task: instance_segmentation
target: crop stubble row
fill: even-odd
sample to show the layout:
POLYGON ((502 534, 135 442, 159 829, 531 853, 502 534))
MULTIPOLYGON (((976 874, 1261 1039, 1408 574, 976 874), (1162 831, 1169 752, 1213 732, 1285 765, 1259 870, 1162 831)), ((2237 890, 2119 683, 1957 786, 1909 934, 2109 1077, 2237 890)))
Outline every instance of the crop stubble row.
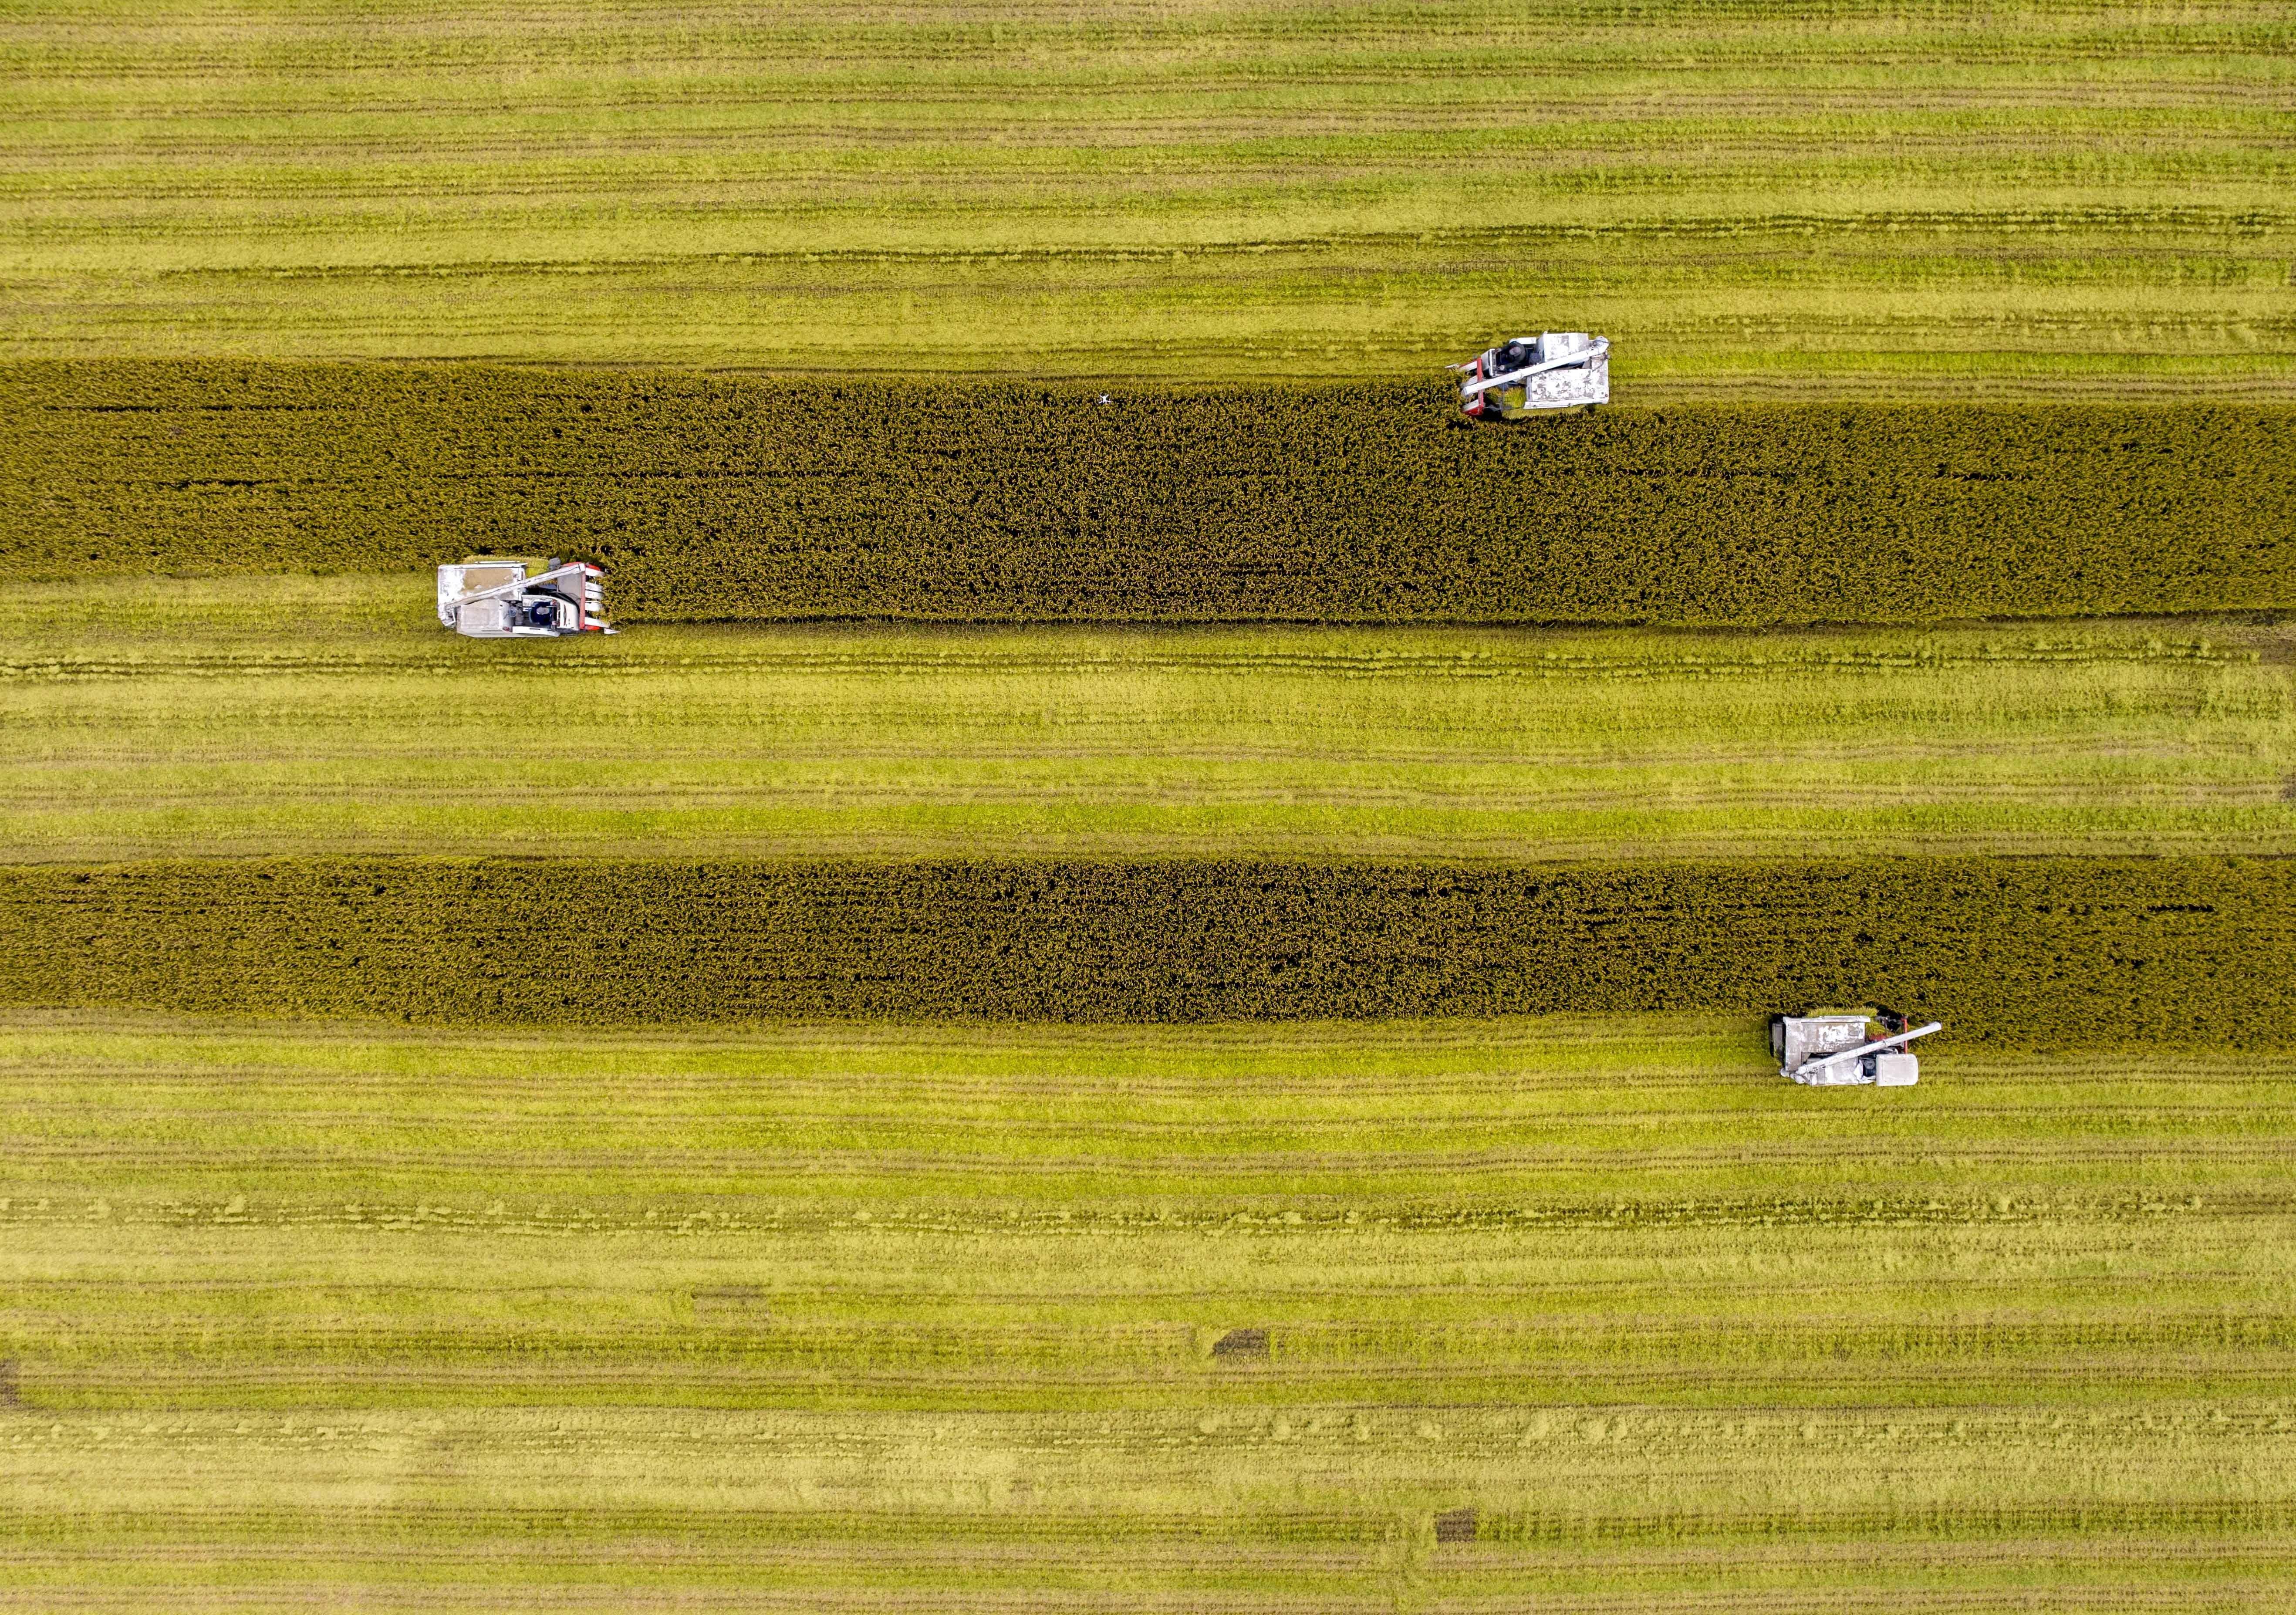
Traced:
POLYGON ((2296 700, 2288 631, 2157 622, 1791 632, 1370 627, 965 627, 918 625, 659 626, 605 640, 505 647, 441 633, 416 575, 321 578, 103 579, 0 589, 0 857, 12 862, 357 854, 757 857, 1275 857, 1544 859, 1884 853, 2253 853, 2296 851, 2296 813, 2280 796, 2296 765, 2296 700), (582 721, 526 726, 504 747, 503 717, 546 699, 582 721))
POLYGON ((612 604, 625 621, 878 617, 958 620, 1566 621, 1745 624, 2273 609, 2296 603, 2296 412, 2276 406, 1699 406, 1476 430, 1440 389, 1389 385, 1117 389, 978 382, 917 389, 658 372, 119 360, 1 366, 0 557, 16 576, 418 570, 475 548, 584 554, 610 568, 612 604))
POLYGON ((422 6, 281 29, 220 18, 187 33, 53 0, 32 5, 0 90, 0 352, 470 357, 730 365, 839 374, 1415 375, 1528 320, 1612 332, 1633 356, 1636 389, 1961 395, 1972 387, 2096 396, 2291 393, 2289 60, 2282 8, 2245 0, 2177 12, 2053 4, 1968 10, 1882 4, 1826 9, 1668 0, 1596 10, 1553 3, 1394 6, 1004 7, 914 17, 793 0, 766 13, 725 0, 602 12, 509 0, 461 23, 449 48, 422 6), (1492 115, 1493 62, 1508 63, 1507 113, 1492 115))
POLYGON ((151 1594, 193 1565, 216 1605, 378 1595, 422 1576, 511 1602, 585 1594, 617 1607, 791 1600, 1111 1609, 1342 1607, 1384 1575, 1426 1608, 1559 1599, 1613 1586, 1753 1609, 1783 1566, 1803 1611, 1864 1595, 2000 1602, 2037 1559, 2120 1596, 2194 1608, 2238 1574, 2248 1607, 2273 1607, 2290 1529, 2289 1308, 2270 1280, 2288 1238, 2288 1057, 2099 1055, 2057 1062, 1948 1041, 1949 1081, 1816 1104, 1765 1074, 1751 1024, 1690 1019, 1387 1027, 777 1029, 627 1036, 175 1023, 137 1015, 6 1018, 0 1084, 0 1294, 17 1366, 0 1429, 11 1586, 151 1594), (1564 1163, 1510 1152, 1460 1167, 1453 1139, 1494 1127, 1568 1145, 1564 1163), (1377 1168, 1305 1163, 1313 1137, 1379 1134, 1377 1168), (2165 1117, 2185 1135, 2136 1172, 2098 1152, 2115 1140, 2153 1145, 2165 1117), (972 1185, 918 1179, 916 1158, 977 1168, 972 1185), (1791 1158, 1733 1146, 1767 1132, 1808 1143, 1791 1158), (1115 1169, 1141 1154, 1169 1163, 1160 1180, 1115 1169), (854 1148, 846 1171, 818 1170, 824 1146, 854 1148), (1691 1135, 1718 1146, 1686 1175, 1691 1135))
POLYGON ((0 1004, 594 1025, 805 1018, 1196 1021, 1690 1009, 1752 1012, 1800 1002, 1883 997, 1948 1018, 1965 1034, 2021 1044, 2284 1044, 2296 1010, 2296 866, 2278 858, 1938 857, 1570 866, 1244 861, 791 862, 362 858, 13 866, 0 870, 0 1004))

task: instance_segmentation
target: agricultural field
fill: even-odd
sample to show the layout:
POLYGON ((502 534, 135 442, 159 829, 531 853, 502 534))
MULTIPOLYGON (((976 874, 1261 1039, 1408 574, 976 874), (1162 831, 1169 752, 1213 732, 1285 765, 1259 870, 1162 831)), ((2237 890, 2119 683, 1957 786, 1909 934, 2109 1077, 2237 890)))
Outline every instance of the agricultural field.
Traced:
POLYGON ((1847 393, 2284 397, 2296 389, 2291 21, 2272 0, 2221 0, 2170 10, 2071 0, 1972 9, 1869 4, 963 4, 931 13, 837 4, 383 8, 35 0, 0 19, 0 354, 537 359, 920 375, 1414 377, 1529 320, 1621 338, 1620 400, 1847 393))
POLYGON ((1192 859, 478 859, 450 857, 175 860, 100 865, 0 865, 0 1004, 592 1028, 732 1024, 797 1019, 1160 1023, 1670 1009, 1759 1013, 1786 1004, 1880 1000, 1949 1019, 1964 1038, 2065 1047, 2286 1046, 2296 1035, 2296 871, 2286 858, 1964 857, 1555 864, 1192 859))
POLYGON ((768 1028, 722 1034, 504 1034, 44 1013, 0 1022, 0 1308, 12 1353, 0 1382, 5 1607, 563 1609, 1493 1610, 2267 1610, 2296 1591, 2296 1432, 2288 1245, 2296 1111, 2288 1056, 2055 1054, 1941 1045, 1917 1090, 1811 1093, 1777 1082, 1753 1019, 1644 1017, 1170 1029, 768 1028))
POLYGON ((973 381, 936 389, 928 409, 898 386, 582 366, 107 362, 0 364, 0 566, 10 578, 422 570, 471 549, 562 554, 603 564, 623 621, 1226 621, 1721 625, 1892 623, 2283 610, 2296 604, 2296 410, 2281 404, 1720 404, 1635 408, 1479 431, 1439 385, 1070 386, 973 381))
POLYGON ((632 1610, 1307 1615, 1307 1611, 2246 1611, 2296 1607, 2296 28, 2285 5, 1596 0, 564 5, 23 0, 0 29, 0 1611, 632 1610), (602 562, 614 637, 477 642, 438 625, 430 568, 487 550, 602 562), (1527 328, 1614 338, 1616 407, 1491 430, 1463 420, 1439 365, 1527 328), (1885 1003, 1945 1021, 1913 1088, 1799 1087, 1767 1053, 1768 1012, 1885 1003))
POLYGON ((1208 627, 1188 629, 648 626, 533 654, 458 639, 438 627, 427 576, 91 580, 0 588, 0 856, 11 862, 337 854, 917 857, 1039 856, 1573 859, 1902 854, 2296 853, 2296 640, 2287 624, 2169 620, 1775 633, 1208 627))

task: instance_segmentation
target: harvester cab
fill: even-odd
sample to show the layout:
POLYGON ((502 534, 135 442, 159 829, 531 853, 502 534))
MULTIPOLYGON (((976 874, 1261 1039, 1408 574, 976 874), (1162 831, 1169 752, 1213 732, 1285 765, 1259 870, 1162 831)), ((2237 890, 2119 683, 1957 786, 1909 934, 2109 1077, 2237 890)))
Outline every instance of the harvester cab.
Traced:
POLYGON ((1464 373, 1461 386, 1464 413, 1472 417, 1517 420, 1539 413, 1584 407, 1590 410, 1609 401, 1608 338, 1580 332, 1546 332, 1535 337, 1517 337, 1469 361, 1447 368, 1464 373))
POLYGON ((1770 1025, 1771 1045, 1783 1076, 1805 1086, 1913 1086, 1918 1081, 1919 1062, 1907 1046, 1915 1039, 1943 1029, 1939 1021, 1909 1028, 1908 1018, 1886 1008, 1842 1012, 1818 1012, 1800 1016, 1773 1016, 1770 1025))
POLYGON ((467 556, 463 562, 438 567, 438 615, 442 625, 472 637, 533 637, 614 632, 603 617, 603 570, 593 564, 547 558, 490 556, 467 556))

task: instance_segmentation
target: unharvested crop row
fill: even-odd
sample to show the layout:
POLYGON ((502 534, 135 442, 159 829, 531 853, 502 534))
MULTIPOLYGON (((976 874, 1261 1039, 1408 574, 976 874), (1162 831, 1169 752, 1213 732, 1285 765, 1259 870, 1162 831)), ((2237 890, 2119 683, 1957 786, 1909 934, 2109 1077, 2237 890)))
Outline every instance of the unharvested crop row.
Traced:
POLYGON ((1938 858, 1590 866, 1259 862, 840 862, 342 859, 12 866, 0 873, 0 1004, 577 1025, 723 1022, 786 1017, 1164 1021, 1690 1009, 1745 1012, 1875 996, 1949 1020, 1961 1033, 2023 1045, 2286 1045, 2296 1033, 2296 865, 2270 858, 1938 858))
POLYGON ((2296 410, 2267 406, 1708 406, 1474 428, 1441 389, 1374 385, 1095 390, 1014 383, 918 387, 782 382, 693 373, 439 366, 93 362, 0 366, 0 560, 16 575, 416 570, 475 548, 580 553, 611 568, 612 602, 626 621, 879 616, 951 619, 1270 619, 1764 623, 2260 609, 2296 605, 2296 410))

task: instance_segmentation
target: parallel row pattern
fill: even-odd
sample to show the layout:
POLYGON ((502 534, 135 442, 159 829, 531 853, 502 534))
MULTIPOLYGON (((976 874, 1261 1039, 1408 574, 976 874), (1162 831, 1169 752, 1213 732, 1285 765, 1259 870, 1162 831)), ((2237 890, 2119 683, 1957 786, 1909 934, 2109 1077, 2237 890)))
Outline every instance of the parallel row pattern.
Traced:
POLYGON ((1792 633, 1324 627, 984 629, 931 626, 650 627, 610 638, 511 646, 459 639, 436 624, 426 578, 400 576, 94 579, 0 592, 0 859, 12 862, 328 853, 775 856, 1282 856, 1546 859, 1929 852, 2296 853, 2296 625, 2121 623, 1792 633))
POLYGON ((2285 1256, 2296 1230, 2296 1088, 2286 1056, 2046 1056, 1941 1042, 1919 1089, 1808 1094, 1775 1079, 1752 1019, 1165 1029, 783 1029, 714 1036, 454 1034, 45 1016, 0 1025, 0 1607, 54 1607, 1056 1611, 1502 1610, 2268 1609, 2287 1603, 2296 1546, 2296 1324, 2285 1256))
POLYGON ((1602 865, 1075 860, 952 861, 343 858, 0 866, 0 1004, 591 1026, 730 1022, 780 1018, 1168 1021, 1685 1009, 1749 1012, 1877 996, 1954 1021, 1964 1036, 2026 1044, 2276 1045, 2296 1032, 2296 863, 2276 858, 1936 857, 1602 865))
POLYGON ((2296 413, 2276 406, 1705 406, 1477 430, 1439 390, 1388 386, 1089 390, 976 383, 920 394, 892 386, 772 382, 664 372, 123 363, 0 368, 9 434, 0 451, 0 558, 15 576, 419 570, 477 548, 578 554, 604 562, 625 621, 804 619, 1774 623, 1890 622, 2280 608, 2296 604, 2296 413))
POLYGON ((1996 5, 1483 3, 994 4, 913 13, 820 0, 572 7, 549 0, 295 13, 30 0, 0 19, 0 353, 530 357, 936 374, 1409 376, 1521 328, 1602 329, 1622 339, 1621 381, 1644 396, 1721 390, 2290 396, 2296 376, 2288 271, 2296 240, 2285 113, 2296 86, 2286 10, 2271 0, 2217 0, 2177 9, 2046 0, 1996 5))

